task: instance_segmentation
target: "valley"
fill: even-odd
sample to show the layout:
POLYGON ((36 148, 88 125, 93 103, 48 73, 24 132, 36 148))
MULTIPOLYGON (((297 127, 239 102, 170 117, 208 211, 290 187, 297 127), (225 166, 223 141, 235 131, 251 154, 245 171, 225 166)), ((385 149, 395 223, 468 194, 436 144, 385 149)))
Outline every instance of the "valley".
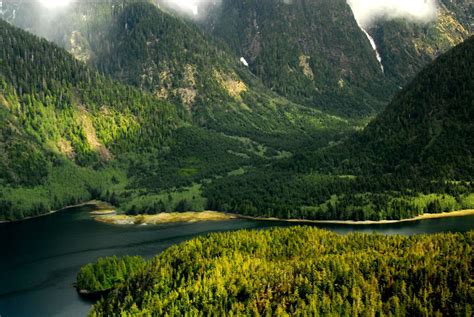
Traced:
POLYGON ((471 315, 474 299, 469 291, 473 274, 471 257, 474 204, 474 35, 474 5, 466 0, 437 0, 404 2, 382 1, 364 7, 364 0, 231 0, 178 2, 174 0, 28 1, 0 1, 0 239, 3 243, 0 264, 0 315, 25 316, 98 316, 121 315, 131 316, 199 314, 276 315, 471 315), (91 301, 78 295, 72 287, 75 278, 79 292, 98 296, 91 301))

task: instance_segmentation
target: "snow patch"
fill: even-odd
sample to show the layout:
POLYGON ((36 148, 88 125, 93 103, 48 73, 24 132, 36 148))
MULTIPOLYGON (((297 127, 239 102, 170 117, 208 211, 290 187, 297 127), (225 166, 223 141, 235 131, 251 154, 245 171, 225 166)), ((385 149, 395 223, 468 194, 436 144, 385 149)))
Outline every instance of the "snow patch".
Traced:
POLYGON ((240 61, 244 66, 248 67, 250 65, 248 63, 244 57, 242 57, 241 56, 240 61))

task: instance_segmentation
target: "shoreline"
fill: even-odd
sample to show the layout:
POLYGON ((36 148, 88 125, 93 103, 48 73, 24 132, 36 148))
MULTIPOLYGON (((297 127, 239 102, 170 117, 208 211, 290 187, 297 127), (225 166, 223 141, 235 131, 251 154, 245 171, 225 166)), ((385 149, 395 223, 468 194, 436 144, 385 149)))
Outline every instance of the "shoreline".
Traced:
MULTIPOLYGON (((62 208, 56 210, 52 210, 47 213, 42 214, 33 216, 26 217, 21 219, 9 221, 5 220, 4 221, 0 221, 0 224, 9 223, 13 223, 25 221, 37 218, 48 216, 53 214, 73 208, 82 207, 90 205, 97 206, 98 208, 102 208, 100 206, 108 208, 108 211, 111 212, 112 206, 109 204, 105 202, 97 200, 91 200, 86 202, 73 205, 69 205, 62 208)), ((100 209, 94 211, 91 213, 95 213, 94 212, 98 214, 100 213, 100 209)))
POLYGON ((297 223, 320 224, 353 225, 376 225, 393 224, 433 219, 469 216, 474 215, 474 209, 463 210, 434 214, 425 214, 412 218, 397 220, 364 221, 344 220, 319 220, 297 219, 283 219, 271 217, 255 217, 223 212, 211 211, 174 213, 161 213, 154 215, 138 215, 134 216, 115 214, 106 214, 93 217, 95 221, 115 225, 154 225, 171 223, 186 222, 220 221, 240 219, 259 221, 267 221, 297 223))
POLYGON ((298 219, 283 219, 272 217, 257 217, 234 214, 231 214, 239 218, 244 219, 260 221, 288 222, 293 223, 301 223, 324 224, 351 225, 376 225, 393 224, 418 221, 425 220, 446 218, 457 217, 470 216, 474 215, 474 209, 466 209, 457 211, 447 212, 432 214, 434 213, 427 213, 411 218, 402 219, 398 220, 383 220, 377 221, 367 220, 363 221, 347 220, 320 220, 298 219))
POLYGON ((474 209, 467 209, 463 210, 439 213, 427 213, 411 218, 396 220, 383 220, 377 221, 367 220, 363 221, 347 220, 329 220, 291 219, 284 219, 273 217, 268 217, 248 216, 239 214, 207 210, 199 212, 175 212, 167 213, 165 212, 153 215, 139 215, 133 216, 118 214, 113 206, 108 203, 97 200, 91 200, 86 202, 73 205, 69 205, 63 208, 39 215, 27 217, 22 219, 10 221, 0 221, 0 224, 20 222, 51 215, 57 212, 64 211, 73 208, 88 206, 95 206, 98 208, 89 213, 95 221, 115 225, 153 225, 169 223, 187 222, 220 221, 240 219, 259 221, 287 222, 292 223, 324 224, 347 225, 378 225, 393 224, 425 220, 469 216, 474 215, 474 209))
POLYGON ((184 222, 189 223, 198 222, 221 221, 232 220, 239 219, 237 215, 213 211, 204 211, 200 212, 172 212, 168 213, 164 212, 153 215, 135 215, 113 214, 97 215, 93 217, 95 221, 115 225, 154 225, 184 222))

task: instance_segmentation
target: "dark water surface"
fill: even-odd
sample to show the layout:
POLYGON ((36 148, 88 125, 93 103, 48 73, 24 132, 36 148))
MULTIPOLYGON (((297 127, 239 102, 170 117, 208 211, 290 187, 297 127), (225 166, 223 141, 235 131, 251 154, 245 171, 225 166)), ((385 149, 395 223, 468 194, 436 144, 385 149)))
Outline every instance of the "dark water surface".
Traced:
MULTIPOLYGON (((31 317, 40 316, 85 316, 89 310, 91 303, 80 298, 73 287, 76 274, 81 266, 100 257, 112 255, 139 255, 150 258, 170 246, 206 233, 242 229, 262 229, 272 227, 297 225, 281 222, 270 222, 246 220, 235 220, 218 222, 184 223, 153 226, 117 226, 99 223, 92 220, 89 214, 90 206, 70 209, 48 216, 15 223, 0 224, 0 317, 19 316, 31 317)), ((316 225, 342 234, 356 231, 361 232, 377 232, 385 234, 400 234, 404 235, 452 231, 459 232, 474 230, 474 216, 428 220, 399 224, 358 226, 336 225, 316 225)))

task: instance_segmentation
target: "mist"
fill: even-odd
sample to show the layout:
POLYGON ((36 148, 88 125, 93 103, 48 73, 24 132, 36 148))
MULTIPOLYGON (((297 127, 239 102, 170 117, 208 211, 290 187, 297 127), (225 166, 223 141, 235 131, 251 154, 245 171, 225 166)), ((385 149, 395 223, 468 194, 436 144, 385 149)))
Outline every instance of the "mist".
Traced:
POLYGON ((185 15, 194 19, 198 19, 205 18, 210 7, 214 7, 220 5, 222 0, 158 0, 157 3, 164 6, 169 8, 179 13, 185 15))
POLYGON ((347 0, 347 2, 351 7, 357 21, 361 27, 368 28, 378 21, 383 20, 389 20, 399 18, 404 18, 416 22, 425 23, 436 19, 438 7, 437 0, 347 0))

